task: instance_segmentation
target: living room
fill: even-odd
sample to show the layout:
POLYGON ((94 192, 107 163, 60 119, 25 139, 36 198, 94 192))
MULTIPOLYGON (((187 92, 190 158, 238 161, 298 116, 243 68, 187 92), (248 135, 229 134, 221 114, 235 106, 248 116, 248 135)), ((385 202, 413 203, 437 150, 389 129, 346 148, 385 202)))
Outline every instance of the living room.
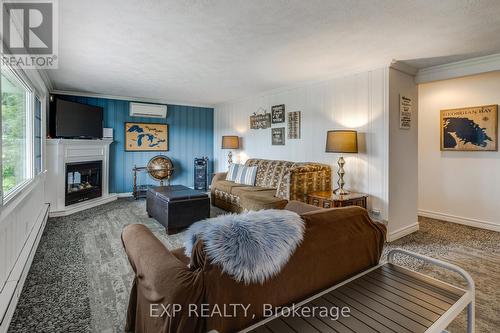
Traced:
POLYGON ((331 1, 164 1, 42 1, 2 1, 2 156, 0 226, 0 332, 494 332, 500 330, 500 214, 496 206, 500 193, 498 138, 498 105, 500 101, 500 4, 495 1, 399 2, 387 0, 353 2, 331 1))

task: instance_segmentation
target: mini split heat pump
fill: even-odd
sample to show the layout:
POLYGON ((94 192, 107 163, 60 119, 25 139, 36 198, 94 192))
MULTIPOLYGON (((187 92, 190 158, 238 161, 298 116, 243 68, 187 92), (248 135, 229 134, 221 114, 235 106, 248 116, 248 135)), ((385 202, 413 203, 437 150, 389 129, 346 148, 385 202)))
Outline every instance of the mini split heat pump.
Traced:
POLYGON ((142 103, 130 102, 130 116, 134 117, 138 117, 161 118, 166 118, 167 114, 167 105, 152 104, 142 103))

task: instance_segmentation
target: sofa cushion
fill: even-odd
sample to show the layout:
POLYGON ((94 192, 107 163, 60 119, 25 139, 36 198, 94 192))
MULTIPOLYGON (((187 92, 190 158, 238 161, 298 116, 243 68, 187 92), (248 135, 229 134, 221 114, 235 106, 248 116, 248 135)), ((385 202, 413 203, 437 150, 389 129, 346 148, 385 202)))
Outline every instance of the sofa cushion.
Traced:
POLYGON ((185 255, 185 251, 184 247, 183 247, 172 250, 171 252, 176 258, 186 265, 188 265, 189 264, 191 259, 185 255))
POLYGON ((244 192, 240 192, 240 205, 245 209, 250 210, 273 209, 283 209, 286 205, 288 201, 287 200, 275 197, 276 190, 272 189, 271 190, 251 191, 244 192))
POLYGON ((253 186, 246 186, 242 187, 233 187, 231 190, 231 194, 235 195, 236 196, 240 196, 244 194, 245 193, 260 191, 265 191, 274 190, 268 188, 253 186))
POLYGON ((250 185, 248 185, 238 184, 234 182, 225 180, 221 180, 212 184, 212 188, 215 190, 219 190, 223 192, 230 193, 231 193, 231 190, 236 187, 245 187, 250 185))
POLYGON ((295 212, 300 215, 306 213, 320 210, 324 210, 324 208, 312 205, 302 202, 294 200, 293 200, 289 202, 288 203, 284 209, 289 210, 295 212))

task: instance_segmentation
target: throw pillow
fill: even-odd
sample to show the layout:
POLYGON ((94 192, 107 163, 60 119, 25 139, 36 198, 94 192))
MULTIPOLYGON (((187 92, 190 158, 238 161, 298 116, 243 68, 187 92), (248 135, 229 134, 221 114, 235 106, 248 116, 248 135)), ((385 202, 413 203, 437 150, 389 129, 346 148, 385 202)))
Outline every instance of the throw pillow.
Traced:
POLYGON ((235 182, 239 184, 250 185, 254 186, 257 172, 257 166, 244 166, 240 168, 239 167, 235 182))
POLYGON ((239 164, 230 164, 229 169, 226 176, 226 180, 235 182, 238 172, 239 168, 243 168, 243 165, 239 164))

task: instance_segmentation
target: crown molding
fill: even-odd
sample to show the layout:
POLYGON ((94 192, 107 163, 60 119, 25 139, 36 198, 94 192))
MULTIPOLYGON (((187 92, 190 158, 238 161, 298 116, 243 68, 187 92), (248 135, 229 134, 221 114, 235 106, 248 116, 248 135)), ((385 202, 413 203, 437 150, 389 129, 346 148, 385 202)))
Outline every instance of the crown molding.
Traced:
POLYGON ((400 61, 394 60, 393 60, 390 66, 392 68, 401 72, 409 75, 414 76, 418 73, 418 68, 412 66, 406 63, 400 61))
POLYGON ((436 81, 456 78, 490 72, 500 70, 500 54, 495 54, 493 55, 483 56, 436 66, 420 69, 416 76, 416 83, 418 84, 436 81))
POLYGON ((133 102, 138 102, 158 104, 175 105, 187 106, 209 108, 213 108, 213 105, 205 104, 195 104, 187 102, 167 100, 165 99, 148 98, 142 97, 137 97, 114 95, 109 95, 105 94, 75 91, 63 90, 53 89, 49 92, 52 94, 72 96, 77 96, 97 98, 108 99, 121 100, 133 102))

